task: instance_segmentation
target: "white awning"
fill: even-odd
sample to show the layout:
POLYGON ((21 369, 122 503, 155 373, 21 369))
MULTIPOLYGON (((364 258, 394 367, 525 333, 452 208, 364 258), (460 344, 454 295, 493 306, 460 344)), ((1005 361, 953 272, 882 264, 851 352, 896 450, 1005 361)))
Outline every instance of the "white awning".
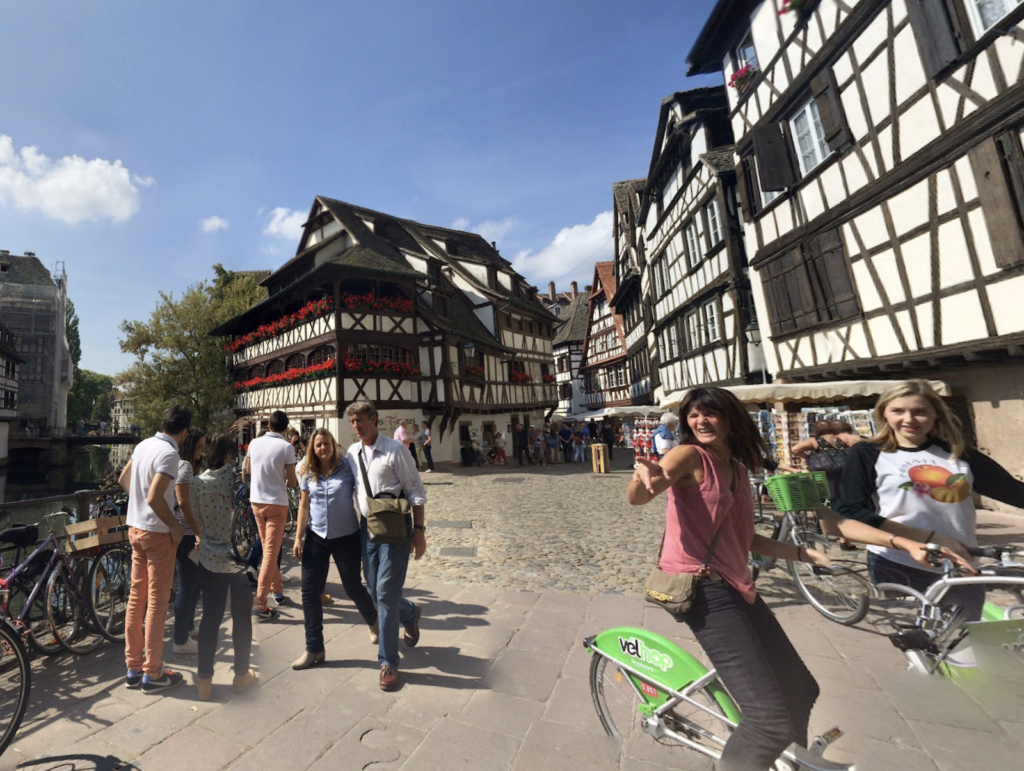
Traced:
MULTIPOLYGON (((875 396, 904 381, 900 380, 851 380, 801 383, 779 383, 727 386, 726 389, 733 393, 740 401, 748 403, 794 402, 799 401, 809 402, 817 401, 832 402, 849 398, 875 396)), ((684 389, 668 394, 661 402, 661 409, 676 409, 691 389, 684 389)), ((929 380, 932 386, 941 396, 950 396, 952 392, 949 386, 943 381, 929 380)))

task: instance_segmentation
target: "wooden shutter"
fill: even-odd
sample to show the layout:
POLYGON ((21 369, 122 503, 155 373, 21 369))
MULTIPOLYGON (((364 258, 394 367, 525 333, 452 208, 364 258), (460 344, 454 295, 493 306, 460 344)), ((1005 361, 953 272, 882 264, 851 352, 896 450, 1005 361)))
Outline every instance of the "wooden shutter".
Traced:
POLYGON ((950 65, 957 60, 966 46, 965 33, 958 15, 950 12, 945 0, 906 0, 910 20, 921 56, 925 72, 929 79, 934 79, 950 65))
POLYGON ((819 306, 823 312, 823 320, 836 320, 848 318, 858 315, 860 310, 844 246, 838 229, 832 229, 822 233, 807 245, 808 259, 812 282, 820 293, 819 306))
POLYGON ((814 76, 811 82, 811 90, 817 106, 825 139, 832 151, 839 152, 851 143, 851 137, 845 117, 838 88, 831 68, 827 67, 814 76))
POLYGON ((753 133, 753 139, 758 169, 760 173, 760 189, 766 191, 784 191, 796 182, 796 174, 788 139, 780 123, 755 126, 753 133))
MULTIPOLYGON (((1022 231, 1019 203, 1013 194, 1004 161, 1004 156, 995 138, 989 138, 968 153, 974 174, 982 210, 984 214, 989 234, 991 248, 999 267, 1007 267, 1024 262, 1024 235, 1022 231)), ((1017 141, 1016 137, 1005 137, 1004 142, 1017 141)))
POLYGON ((752 179, 751 158, 748 156, 741 157, 736 167, 736 177, 742 216, 744 222, 750 222, 753 214, 751 203, 752 202, 754 193, 751 184, 752 179))

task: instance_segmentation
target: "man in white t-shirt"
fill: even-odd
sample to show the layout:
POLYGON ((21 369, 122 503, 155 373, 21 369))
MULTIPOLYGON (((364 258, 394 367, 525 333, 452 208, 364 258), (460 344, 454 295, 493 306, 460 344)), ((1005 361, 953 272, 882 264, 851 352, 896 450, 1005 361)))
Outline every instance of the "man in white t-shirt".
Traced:
POLYGON ((283 411, 273 411, 270 416, 268 432, 252 441, 249 446, 245 470, 247 474, 251 474, 250 499, 263 549, 263 556, 257 586, 256 602, 254 611, 260 622, 276 618, 277 612, 267 604, 269 592, 273 592, 278 605, 285 601, 280 570, 277 562, 283 539, 289 504, 288 488, 297 486, 295 450, 282 434, 288 427, 288 417, 283 411))
POLYGON ((177 547, 183 536, 183 529, 174 516, 175 482, 178 473, 179 445, 185 438, 192 419, 191 411, 179 406, 175 406, 164 412, 160 432, 138 444, 119 478, 120 485, 128 494, 127 521, 132 552, 132 578, 126 613, 126 686, 131 689, 141 688, 146 693, 160 693, 180 684, 184 676, 163 667, 164 630, 177 547))

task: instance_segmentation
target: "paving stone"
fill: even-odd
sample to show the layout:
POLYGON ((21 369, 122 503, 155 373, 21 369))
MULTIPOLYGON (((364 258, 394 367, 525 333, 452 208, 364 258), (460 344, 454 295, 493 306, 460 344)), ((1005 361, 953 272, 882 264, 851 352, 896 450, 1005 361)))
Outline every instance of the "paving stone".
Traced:
POLYGON ((33 758, 63 750, 70 745, 115 724, 133 714, 137 710, 133 705, 114 696, 108 696, 83 703, 67 711, 55 710, 50 718, 44 721, 36 720, 30 727, 25 721, 8 750, 18 753, 22 759, 33 758))
POLYGON ((606 734, 594 707, 588 680, 563 677, 559 679, 548 701, 544 716, 545 721, 581 729, 605 736, 606 734))
POLYGON ((553 689, 565 660, 565 655, 552 655, 512 649, 506 649, 493 665, 484 683, 484 687, 497 692, 541 702, 546 701, 553 689))
POLYGON ((557 613, 534 610, 528 617, 526 623, 518 630, 509 643, 509 648, 548 653, 567 653, 576 639, 580 621, 573 618, 564 618, 557 613))
POLYGON ((879 684, 899 712, 905 719, 984 731, 995 734, 1000 731, 995 721, 977 707, 971 699, 954 683, 946 678, 925 676, 904 672, 889 678, 879 684))
POLYGON ((179 771, 183 768, 188 769, 201 768, 205 771, 217 771, 227 766, 246 749, 243 745, 218 734, 195 725, 191 725, 170 737, 164 742, 154 747, 135 761, 133 765, 142 771, 179 771))
POLYGON ((113 725, 97 733, 101 740, 118 746, 130 752, 132 757, 140 756, 151 747, 161 742, 202 717, 215 707, 212 703, 193 702, 186 683, 176 689, 165 694, 147 696, 154 704, 137 711, 113 725))
POLYGON ((480 648, 501 650, 506 646, 516 632, 515 628, 497 626, 488 624, 483 626, 475 626, 465 629, 455 640, 455 645, 468 645, 480 648))
POLYGON ((619 767, 619 744, 605 735, 598 735, 593 732, 550 722, 545 720, 532 726, 523 742, 513 766, 513 771, 563 771, 570 768, 585 768, 591 771, 617 771, 619 767))
POLYGON ((642 622, 644 607, 644 600, 639 596, 619 594, 597 594, 591 600, 586 611, 586 618, 599 626, 611 627, 618 626, 639 626, 642 622))
MULTIPOLYGON (((854 747, 857 771, 939 771, 939 766, 922 750, 905 747, 897 743, 880 742, 870 738, 859 739, 854 747)), ((833 760, 832 753, 826 751, 826 757, 833 760)), ((957 769, 957 771, 968 771, 968 769, 957 769)), ((943 771, 952 771, 952 769, 943 769, 943 771)))
POLYGON ((446 718, 426 737, 406 764, 402 767, 403 771, 454 771, 458 769, 477 771, 484 769, 491 771, 501 771, 510 767, 520 745, 518 740, 509 736, 446 718))
POLYGON ((541 719, 545 706, 534 701, 506 695, 487 690, 477 690, 463 709, 458 713, 450 715, 452 719, 522 740, 533 723, 541 719))
POLYGON ((969 728, 911 720, 909 722, 938 767, 944 771, 967 769, 971 771, 1003 771, 1024 765, 1020 745, 1008 738, 1002 731, 994 732, 974 730, 969 728))
POLYGON ((311 771, 333 771, 337 769, 364 769, 372 767, 376 771, 385 771, 389 769, 398 769, 412 754, 427 735, 427 731, 383 720, 375 715, 368 715, 338 741, 311 766, 311 771))

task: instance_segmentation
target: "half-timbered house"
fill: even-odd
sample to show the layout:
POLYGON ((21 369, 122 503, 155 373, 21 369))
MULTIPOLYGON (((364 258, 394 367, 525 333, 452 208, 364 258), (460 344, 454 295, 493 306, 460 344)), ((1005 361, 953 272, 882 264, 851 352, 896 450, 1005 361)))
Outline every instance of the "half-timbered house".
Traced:
MULTIPOLYGON (((555 365, 555 374, 559 400, 555 415, 563 418, 586 411, 584 382, 580 372, 583 356, 583 346, 586 335, 588 318, 589 292, 575 293, 569 304, 559 317, 561 325, 553 341, 553 353, 555 365)), ((572 284, 575 292, 576 283, 572 284)))
POLYGON ((610 302, 616 291, 614 261, 595 263, 593 288, 588 300, 587 317, 587 327, 583 348, 583 360, 580 371, 584 384, 584 399, 587 411, 592 411, 615 407, 631 406, 630 381, 627 363, 623 321, 610 302))
POLYGON ((701 385, 739 385, 747 382, 753 366, 748 357, 747 336, 755 317, 746 274, 747 264, 737 202, 734 152, 728 102, 724 86, 674 93, 662 102, 648 177, 641 195, 639 222, 647 259, 645 288, 654 314, 650 332, 657 352, 658 402, 675 392, 701 385))
POLYGON ((324 197, 315 198, 295 256, 261 282, 269 290, 267 299, 212 331, 229 337, 238 416, 257 421, 282 408, 305 434, 322 425, 330 428, 343 444, 355 440, 341 413, 354 400, 369 399, 378 406, 381 429, 389 433, 402 419, 432 423, 434 456, 440 463, 460 458, 460 449, 492 432, 512 432, 518 423, 540 423, 557 402, 551 346, 556 319, 541 306, 536 291, 481 236, 417 223, 324 197))
POLYGON ((754 290, 770 369, 784 381, 916 376, 939 377, 951 385, 961 416, 973 419, 979 445, 1017 469, 1024 418, 1024 306, 1017 300, 1024 289, 1024 85, 1024 5, 1008 0, 719 0, 689 56, 690 74, 722 72, 727 82, 747 243, 754 275, 754 290))
POLYGON ((642 196, 646 180, 638 179, 613 183, 613 217, 614 269, 616 289, 610 303, 623 320, 631 403, 635 405, 650 405, 653 401, 653 387, 657 380, 656 361, 652 359, 648 338, 648 332, 652 324, 650 297, 645 293, 643 244, 642 237, 638 243, 639 224, 642 196))

